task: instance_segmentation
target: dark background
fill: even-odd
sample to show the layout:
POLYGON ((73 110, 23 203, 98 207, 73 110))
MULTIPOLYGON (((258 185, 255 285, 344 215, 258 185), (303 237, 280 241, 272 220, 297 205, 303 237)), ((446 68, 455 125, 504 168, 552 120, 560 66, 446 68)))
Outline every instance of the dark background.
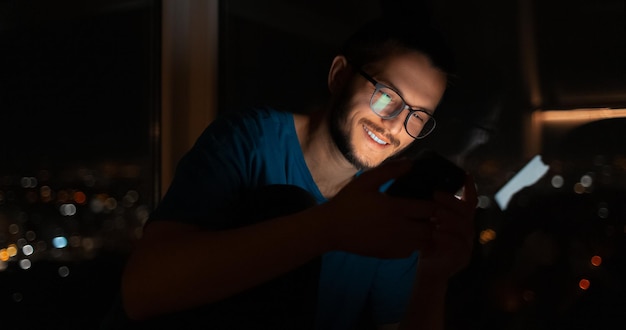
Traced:
MULTIPOLYGON (((626 22, 623 0, 581 1, 373 1, 251 1, 219 1, 219 41, 218 108, 221 113, 252 105, 269 104, 299 112, 308 112, 310 104, 322 103, 328 67, 340 41, 366 20, 385 14, 401 20, 428 21, 442 30, 457 53, 459 80, 438 112, 438 129, 418 147, 434 147, 474 173, 482 200, 477 220, 477 242, 473 264, 451 281, 448 328, 453 329, 622 329, 626 323, 626 206, 626 176, 625 123, 623 119, 606 120, 551 134, 544 143, 557 146, 544 159, 551 164, 550 172, 535 185, 520 192, 505 211, 497 207, 492 197, 531 157, 524 150, 528 114, 539 109, 566 111, 579 108, 626 108, 626 22), (580 193, 572 191, 583 175, 591 176, 595 182, 580 193), (557 175, 564 177, 564 188, 555 188, 551 180, 557 175), (591 266, 589 259, 595 254, 604 257, 601 266, 591 266), (580 279, 589 279, 592 285, 585 291, 578 286, 580 279), (491 231, 497 234, 495 239, 486 239, 491 231)), ((24 1, 0 0, 0 250, 13 244, 20 249, 0 270, 0 329, 95 329, 117 291, 120 271, 145 218, 158 200, 160 136, 152 131, 160 124, 161 1, 24 1), (76 205, 76 214, 66 217, 59 212, 64 204, 76 205), (67 247, 54 248, 52 238, 62 236, 68 239, 67 247), (70 197, 81 191, 88 197, 84 204, 70 197), (22 251, 25 244, 36 248, 31 256, 22 251), (51 198, 44 198, 44 186, 52 190, 51 198)))

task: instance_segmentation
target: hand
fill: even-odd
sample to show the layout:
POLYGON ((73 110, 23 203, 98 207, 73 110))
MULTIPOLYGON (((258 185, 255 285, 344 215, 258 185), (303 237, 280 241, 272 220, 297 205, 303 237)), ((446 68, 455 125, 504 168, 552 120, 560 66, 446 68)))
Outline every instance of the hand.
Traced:
POLYGON ((472 176, 468 175, 464 187, 461 200, 451 194, 436 192, 434 199, 436 207, 432 220, 434 227, 431 245, 421 251, 419 265, 422 274, 432 278, 447 279, 465 267, 470 262, 474 239, 474 219, 477 202, 477 195, 472 176))
POLYGON ((321 211, 320 218, 328 221, 332 249, 341 250, 363 255, 384 258, 398 258, 407 257, 415 251, 430 245, 432 240, 433 226, 428 220, 433 217, 436 203, 431 201, 392 197, 380 192, 380 185, 409 171, 412 163, 410 160, 396 160, 384 164, 378 167, 365 172, 344 187, 336 196, 320 207, 321 211))

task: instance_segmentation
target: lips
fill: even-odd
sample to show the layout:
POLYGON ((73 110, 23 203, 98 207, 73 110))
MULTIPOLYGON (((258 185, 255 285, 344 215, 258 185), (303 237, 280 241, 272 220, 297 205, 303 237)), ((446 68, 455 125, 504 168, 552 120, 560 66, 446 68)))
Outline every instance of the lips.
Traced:
POLYGON ((386 130, 377 125, 373 122, 366 118, 362 118, 359 122, 362 126, 364 130, 373 141, 382 147, 385 147, 390 145, 396 147, 396 148, 400 146, 400 141, 390 134, 385 132, 386 130))
POLYGON ((389 144, 377 136, 375 133, 368 129, 368 127, 364 125, 363 127, 366 132, 370 137, 373 140, 377 143, 381 145, 385 145, 389 144))

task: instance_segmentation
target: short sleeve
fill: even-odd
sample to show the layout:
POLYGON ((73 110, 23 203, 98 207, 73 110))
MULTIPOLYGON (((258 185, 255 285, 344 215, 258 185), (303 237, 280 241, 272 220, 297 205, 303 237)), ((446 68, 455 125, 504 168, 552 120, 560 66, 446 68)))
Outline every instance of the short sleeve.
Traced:
POLYGON ((254 162, 255 140, 244 126, 244 122, 237 121, 230 117, 218 119, 208 126, 193 146, 181 159, 177 165, 175 175, 165 195, 155 210, 151 214, 149 221, 162 220, 172 220, 201 225, 210 229, 217 229, 223 226, 224 215, 232 206, 243 186, 249 181, 250 173, 250 164, 254 162))

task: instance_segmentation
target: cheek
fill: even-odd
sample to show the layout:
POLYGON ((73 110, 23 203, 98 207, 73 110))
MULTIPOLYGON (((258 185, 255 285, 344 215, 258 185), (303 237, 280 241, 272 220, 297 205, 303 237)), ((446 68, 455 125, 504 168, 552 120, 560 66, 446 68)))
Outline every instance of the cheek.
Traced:
POLYGON ((369 88, 365 83, 355 83, 348 86, 345 93, 342 97, 346 105, 350 107, 354 112, 359 112, 363 110, 369 110, 369 103, 373 92, 373 88, 369 88))
POLYGON ((342 106, 342 111, 344 114, 344 118, 346 122, 352 126, 358 126, 360 119, 367 117, 372 113, 369 107, 369 103, 365 103, 360 101, 358 97, 354 97, 350 99, 346 99, 342 106))

